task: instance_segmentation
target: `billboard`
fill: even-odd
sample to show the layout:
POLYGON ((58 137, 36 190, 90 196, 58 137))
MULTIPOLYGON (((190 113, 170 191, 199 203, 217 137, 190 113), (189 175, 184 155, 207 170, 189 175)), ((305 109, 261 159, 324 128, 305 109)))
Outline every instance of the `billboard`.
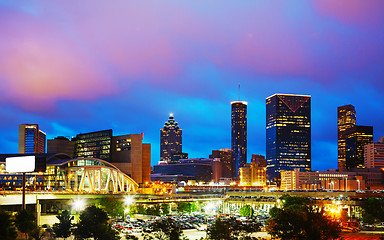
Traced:
POLYGON ((35 156, 23 156, 19 157, 10 157, 6 158, 6 172, 11 173, 23 173, 34 172, 35 168, 36 160, 35 156))

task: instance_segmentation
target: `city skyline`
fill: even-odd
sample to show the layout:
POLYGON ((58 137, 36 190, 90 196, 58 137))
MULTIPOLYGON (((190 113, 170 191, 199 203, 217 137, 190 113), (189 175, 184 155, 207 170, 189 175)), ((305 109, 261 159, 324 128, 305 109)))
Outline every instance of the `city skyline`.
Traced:
POLYGON ((205 3, 174 1, 170 3, 129 3, 121 0, 113 4, 93 1, 57 3, 49 1, 17 3, 12 1, 0 1, 0 30, 2 37, 0 48, 0 129, 3 139, 0 149, 1 153, 18 153, 17 125, 25 123, 37 123, 47 134, 47 139, 113 128, 116 134, 144 133, 144 141, 152 144, 152 165, 158 163, 160 150, 159 131, 169 113, 173 112, 183 128, 183 150, 191 157, 208 157, 213 149, 231 148, 231 101, 237 98, 237 84, 242 85, 242 99, 248 102, 248 163, 252 154, 265 154, 265 98, 276 93, 312 95, 312 170, 337 169, 337 107, 349 104, 355 105, 359 125, 374 127, 374 142, 384 135, 384 118, 382 97, 384 90, 384 49, 382 44, 384 34, 381 30, 384 20, 381 10, 384 6, 384 2, 376 1, 367 4, 362 1, 340 1, 336 4, 329 0, 320 2, 316 1, 281 3, 258 1, 231 2, 227 1, 205 3))

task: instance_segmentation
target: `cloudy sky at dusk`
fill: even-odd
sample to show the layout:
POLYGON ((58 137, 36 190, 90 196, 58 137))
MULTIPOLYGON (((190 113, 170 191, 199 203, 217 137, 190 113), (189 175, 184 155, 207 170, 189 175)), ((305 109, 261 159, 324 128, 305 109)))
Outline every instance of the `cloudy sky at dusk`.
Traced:
POLYGON ((0 130, 2 137, 0 153, 14 153, 18 151, 18 125, 24 123, 38 123, 49 139, 59 136, 75 136, 75 134, 113 128, 114 135, 144 132, 144 141, 152 144, 152 164, 158 163, 160 153, 159 142, 161 128, 172 111, 183 130, 183 151, 189 153, 190 157, 208 157, 212 149, 230 148, 231 101, 238 98, 237 84, 241 83, 241 99, 248 101, 248 159, 253 154, 265 154, 265 98, 275 93, 308 94, 312 96, 312 170, 323 170, 337 167, 337 106, 351 104, 356 106, 358 125, 374 125, 374 141, 384 134, 384 13, 384 0, 314 0, 266 1, 262 0, 162 1, 135 1, 121 0, 111 1, 26 1, 0 0, 0 130))

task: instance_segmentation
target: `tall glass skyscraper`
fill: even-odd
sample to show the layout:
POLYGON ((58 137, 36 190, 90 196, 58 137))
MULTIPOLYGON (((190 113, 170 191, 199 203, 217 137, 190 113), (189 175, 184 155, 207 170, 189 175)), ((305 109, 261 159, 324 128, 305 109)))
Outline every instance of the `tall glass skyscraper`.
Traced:
POLYGON ((266 147, 267 175, 271 180, 277 177, 282 170, 290 170, 298 169, 301 171, 311 171, 311 97, 306 95, 276 94, 266 98, 266 147))
POLYGON ((182 152, 182 129, 179 128, 178 124, 174 119, 173 113, 172 115, 171 113, 167 122, 166 121, 164 126, 160 131, 160 162, 170 162, 172 158, 172 155, 177 154, 181 154, 182 152))
POLYGON ((39 153, 45 153, 46 143, 46 133, 40 130, 38 124, 20 124, 19 127, 19 153, 23 154, 34 153, 34 154, 39 153))
POLYGON ((361 126, 357 125, 352 128, 346 130, 345 153, 345 159, 346 157, 345 165, 346 169, 357 168, 364 168, 364 146, 370 143, 372 143, 373 139, 373 126, 361 126))
POLYGON ((233 174, 232 174, 235 178, 239 178, 239 172, 240 168, 244 166, 247 162, 247 105, 248 103, 244 101, 231 101, 232 111, 232 115, 231 113, 232 118, 231 131, 232 133, 231 138, 232 160, 234 167, 232 168, 233 174))
POLYGON ((346 146, 347 130, 354 128, 356 125, 356 114, 355 107, 352 105, 344 105, 346 106, 341 106, 337 108, 338 124, 338 167, 339 171, 344 171, 346 168, 346 146))

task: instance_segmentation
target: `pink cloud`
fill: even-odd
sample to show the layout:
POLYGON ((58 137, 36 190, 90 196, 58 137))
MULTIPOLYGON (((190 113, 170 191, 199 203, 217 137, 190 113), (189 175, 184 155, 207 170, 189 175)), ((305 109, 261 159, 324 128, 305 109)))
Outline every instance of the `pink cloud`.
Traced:
POLYGON ((367 27, 374 25, 384 20, 383 12, 384 6, 384 2, 381 0, 371 0, 367 1, 357 0, 314 0, 313 3, 316 11, 323 15, 332 17, 341 21, 345 23, 367 27))
POLYGON ((28 109, 35 110, 52 107, 55 101, 61 99, 70 99, 89 100, 94 98, 112 93, 115 89, 113 83, 103 70, 101 66, 84 52, 72 39, 61 33, 59 29, 55 29, 49 24, 23 14, 10 14, 2 13, 0 19, 0 30, 2 33, 2 42, 0 46, 0 77, 2 85, 8 87, 4 97, 9 101, 17 103, 28 109))

